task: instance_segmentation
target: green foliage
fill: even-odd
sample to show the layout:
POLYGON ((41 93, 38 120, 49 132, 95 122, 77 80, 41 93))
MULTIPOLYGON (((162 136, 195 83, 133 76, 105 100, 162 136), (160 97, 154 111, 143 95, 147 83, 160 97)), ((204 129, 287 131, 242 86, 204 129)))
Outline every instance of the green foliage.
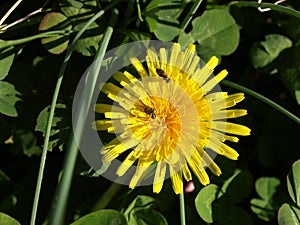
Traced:
POLYGON ((292 44, 291 40, 286 37, 282 35, 276 34, 270 34, 265 36, 265 41, 257 42, 259 43, 254 43, 250 51, 250 56, 252 63, 255 68, 260 68, 265 66, 269 64, 275 59, 277 58, 282 51, 292 46, 292 44))
POLYGON ((196 208, 198 213, 203 220, 208 223, 218 222, 226 225, 233 224, 252 224, 251 219, 248 213, 243 209, 234 205, 242 201, 250 194, 252 187, 252 175, 248 171, 244 171, 236 170, 233 175, 226 180, 220 188, 216 184, 211 184, 201 189, 196 198, 195 201, 196 208))
MULTIPOLYGON (((111 183, 99 175, 107 172, 108 164, 103 164, 94 171, 81 157, 76 162, 76 155, 62 151, 71 139, 71 107, 78 81, 99 51, 101 41, 108 41, 108 50, 129 42, 155 39, 179 43, 184 47, 192 43, 196 44, 197 52, 205 62, 214 55, 222 59, 221 65, 215 70, 228 69, 228 79, 252 89, 283 106, 299 117, 300 93, 300 31, 299 27, 300 13, 300 4, 296 1, 280 5, 262 2, 262 7, 271 7, 271 12, 262 13, 257 10, 257 1, 203 1, 193 14, 188 14, 198 1, 140 0, 122 0, 118 1, 80 0, 29 1, 23 0, 21 5, 15 9, 0 27, 0 210, 0 225, 30 224, 30 216, 39 162, 45 159, 46 164, 41 166, 40 171, 44 171, 38 207, 36 224, 45 224, 52 219, 51 207, 62 191, 57 188, 65 173, 71 183, 71 188, 63 197, 70 200, 63 214, 67 224, 87 224, 180 225, 179 206, 173 200, 178 197, 172 192, 168 181, 160 195, 153 194, 150 187, 142 187, 129 191, 124 185, 112 196, 106 195, 111 183), (56 81, 62 81, 50 134, 47 159, 43 158, 42 150, 56 81), (91 212, 101 199, 105 199, 110 209, 91 212), (79 38, 75 38, 87 24, 102 9, 105 13, 93 21, 79 38), (111 26, 112 37, 105 40, 106 28, 111 26), (119 10, 116 23, 111 23, 115 10, 119 10), (69 168, 63 162, 64 157, 67 162, 74 161, 69 168), (60 66, 64 74, 58 75, 60 66)), ((300 168, 298 147, 299 125, 255 99, 245 94, 246 99, 240 107, 248 110, 249 116, 239 119, 253 130, 250 138, 241 138, 239 143, 230 143, 240 154, 239 160, 228 168, 228 161, 217 158, 217 163, 224 174, 217 178, 210 174, 212 183, 205 187, 200 186, 194 178, 196 193, 185 194, 187 218, 193 224, 252 225, 272 225, 278 214, 278 224, 300 224, 300 168), (284 188, 286 172, 291 166, 294 161, 287 180, 287 188, 284 188), (253 176, 257 179, 253 189, 253 176)), ((1 18, 14 3, 8 1, 1 1, 0 6, 1 18)), ((236 91, 222 86, 222 91, 232 93, 236 91)), ((109 67, 111 60, 105 60, 109 67)))
MULTIPOLYGON (((56 107, 56 114, 53 119, 52 128, 50 134, 50 141, 48 146, 48 150, 50 151, 54 148, 57 147, 61 150, 63 150, 63 147, 65 143, 63 140, 68 137, 69 131, 69 126, 68 122, 70 123, 68 116, 68 113, 66 109, 66 105, 62 104, 57 104, 56 107)), ((49 114, 50 106, 48 106, 42 110, 39 115, 37 119, 37 123, 35 129, 37 131, 39 131, 43 133, 43 137, 45 135, 46 131, 49 114)))
POLYGON ((293 203, 284 203, 280 208, 278 212, 278 221, 279 225, 289 225, 300 224, 300 201, 299 203, 300 195, 299 189, 300 187, 300 180, 299 176, 300 172, 300 159, 293 164, 291 169, 287 177, 287 182, 288 190, 289 194, 293 201, 293 203))
POLYGON ((0 81, 0 112, 6 115, 14 117, 18 116, 17 110, 16 109, 14 105, 19 99, 18 97, 17 97, 20 93, 16 91, 14 85, 4 81, 0 81))
POLYGON ((124 212, 125 217, 127 218, 128 224, 137 225, 167 225, 167 222, 163 215, 161 214, 157 211, 152 209, 153 206, 155 201, 154 199, 148 196, 137 196, 124 212))
POLYGON ((274 200, 274 197, 280 184, 280 180, 276 178, 270 177, 262 177, 257 180, 255 184, 255 187, 257 194, 262 198, 260 199, 255 198, 250 201, 251 208, 254 213, 261 219, 265 221, 270 221, 274 218, 275 214, 279 207, 274 200))
POLYGON ((200 56, 201 54, 201 47, 208 48, 213 50, 213 54, 220 55, 229 55, 234 52, 238 45, 239 41, 239 29, 233 17, 226 10, 222 9, 216 9, 210 10, 205 12, 202 16, 195 18, 192 23, 193 27, 191 33, 193 37, 200 45, 200 56))
POLYGON ((92 213, 89 214, 77 220, 73 223, 70 225, 85 225, 89 224, 98 225, 104 225, 102 224, 109 225, 126 225, 128 224, 123 214, 115 210, 102 210, 92 213))
MULTIPOLYGON (((67 21, 67 17, 60 13, 52 12, 47 14, 46 14, 40 23, 39 30, 43 31, 60 29, 65 30, 71 30, 72 27, 71 24, 67 21)), ((68 37, 67 37, 63 35, 54 35, 56 36, 41 39, 41 41, 45 48, 50 52, 54 54, 59 54, 63 52, 67 47, 69 42, 68 37)))
MULTIPOLYGON (((4 79, 8 73, 13 62, 14 56, 14 48, 12 47, 7 47, 9 48, 0 49, 0 80, 4 79)), ((0 40, 0 45, 6 41, 0 40)))
POLYGON ((20 225, 20 223, 16 220, 8 215, 1 212, 0 213, 0 223, 3 225, 20 225))
POLYGON ((290 196, 295 204, 299 207, 300 207, 300 159, 293 164, 291 169, 289 173, 287 178, 288 190, 290 196))

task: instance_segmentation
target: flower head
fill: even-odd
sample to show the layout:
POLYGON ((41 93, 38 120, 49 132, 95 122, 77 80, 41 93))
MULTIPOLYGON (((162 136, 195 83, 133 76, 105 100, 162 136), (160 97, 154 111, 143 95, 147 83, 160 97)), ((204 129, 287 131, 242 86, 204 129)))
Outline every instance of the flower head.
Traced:
POLYGON ((106 83, 101 91, 114 101, 113 105, 100 103, 95 105, 95 112, 104 113, 105 119, 95 121, 95 129, 117 134, 116 137, 101 149, 102 162, 111 162, 123 153, 127 156, 117 170, 118 176, 123 176, 131 166, 137 165, 135 173, 131 179, 129 186, 133 188, 141 181, 150 167, 154 167, 155 171, 153 183, 153 191, 157 193, 161 191, 166 174, 170 176, 175 193, 181 193, 183 189, 183 177, 188 181, 192 179, 191 169, 203 185, 209 184, 209 178, 205 170, 207 166, 217 177, 221 174, 221 170, 213 160, 214 154, 219 154, 234 160, 238 159, 238 153, 226 144, 229 142, 238 142, 239 138, 231 135, 240 135, 245 136, 250 134, 250 129, 245 126, 225 121, 225 119, 234 118, 246 115, 248 111, 241 109, 229 109, 244 99, 244 93, 230 94, 219 91, 211 91, 228 73, 224 70, 215 76, 211 76, 219 60, 213 56, 205 66, 199 67, 200 59, 195 53, 195 45, 189 45, 186 50, 182 51, 179 44, 175 43, 168 55, 166 48, 161 48, 158 53, 152 48, 148 48, 146 58, 147 70, 137 58, 130 59, 140 78, 136 77, 128 72, 117 72, 113 77, 121 85, 116 85, 112 83, 106 83))

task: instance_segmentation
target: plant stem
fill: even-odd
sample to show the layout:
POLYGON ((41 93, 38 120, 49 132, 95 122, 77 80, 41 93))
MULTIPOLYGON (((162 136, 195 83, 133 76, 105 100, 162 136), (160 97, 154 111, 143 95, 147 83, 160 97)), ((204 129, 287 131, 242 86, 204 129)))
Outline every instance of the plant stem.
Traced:
POLYGON ((196 0, 194 3, 194 4, 191 8, 189 12, 186 16, 181 25, 181 29, 184 30, 185 30, 188 25, 193 17, 193 16, 198 9, 200 5, 202 2, 202 0, 196 0))
POLYGON ((23 0, 18 0, 7 12, 0 21, 0 25, 2 25, 4 22, 15 9, 22 1, 23 0))
MULTIPOLYGON (((74 47, 76 43, 84 32, 94 21, 102 16, 108 9, 112 7, 120 1, 115 1, 110 5, 103 10, 99 11, 94 17, 89 20, 86 24, 78 33, 74 39, 72 43, 68 48, 64 61, 60 70, 58 78, 53 96, 47 124, 43 148, 41 159, 37 181, 34 199, 31 216, 30 225, 35 225, 40 194, 43 177, 48 147, 51 129, 56 104, 58 97, 59 92, 67 64, 71 56, 74 49, 74 47)), ((72 161, 75 164, 76 159, 72 161)), ((77 150, 75 154, 76 155, 77 154, 77 150)), ((73 170, 70 171, 73 172, 73 170)))
POLYGON ((51 31, 42 33, 28 37, 19 39, 17 40, 11 40, 5 41, 0 44, 0 49, 12 46, 21 44, 32 41, 33 40, 43 38, 60 35, 69 35, 72 31, 59 30, 57 31, 51 31))
POLYGON ((293 120, 300 125, 300 118, 299 118, 295 115, 284 108, 273 101, 254 91, 247 88, 243 86, 227 80, 224 80, 220 82, 225 85, 233 88, 243 92, 252 96, 256 98, 269 105, 278 111, 282 113, 286 116, 293 120))
POLYGON ((186 225, 185 210, 185 206, 184 195, 184 191, 181 191, 183 192, 179 194, 180 208, 180 215, 181 225, 186 225))
MULTIPOLYGON (((79 103, 80 108, 73 119, 75 122, 73 129, 74 131, 74 135, 81 138, 84 128, 86 124, 86 119, 89 112, 91 102, 91 98, 96 87, 97 80, 105 53, 110 39, 112 35, 113 28, 109 26, 104 33, 99 49, 96 55, 96 59, 88 74, 85 87, 79 103)), ((67 204, 72 181, 72 179, 78 153, 78 146, 80 142, 80 139, 75 140, 74 136, 72 135, 63 167, 63 171, 60 184, 59 184, 57 196, 57 201, 53 211, 53 215, 50 220, 50 225, 61 225, 65 223, 64 218, 67 207, 67 204)), ((117 15, 113 13, 111 20, 115 20, 117 15)))

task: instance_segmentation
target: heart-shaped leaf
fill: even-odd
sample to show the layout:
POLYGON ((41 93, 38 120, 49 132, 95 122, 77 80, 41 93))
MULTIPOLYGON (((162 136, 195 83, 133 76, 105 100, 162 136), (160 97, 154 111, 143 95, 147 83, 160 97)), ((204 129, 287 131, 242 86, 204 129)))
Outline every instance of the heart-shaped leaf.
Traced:
POLYGON ((218 55, 228 55, 235 51, 238 45, 239 41, 239 31, 238 26, 232 16, 226 10, 220 9, 216 9, 210 10, 204 12, 201 16, 194 19, 192 23, 193 27, 191 33, 194 40, 197 40, 200 45, 211 49, 218 55))
MULTIPOLYGON (((39 26, 39 30, 43 31, 58 30, 70 30, 73 28, 72 27, 67 18, 67 17, 60 13, 55 12, 51 12, 51 13, 46 14, 41 21, 39 26)), ((54 35, 56 36, 41 39, 41 41, 45 48, 50 52, 54 54, 59 54, 63 52, 67 47, 69 42, 69 36, 61 35, 54 35)))

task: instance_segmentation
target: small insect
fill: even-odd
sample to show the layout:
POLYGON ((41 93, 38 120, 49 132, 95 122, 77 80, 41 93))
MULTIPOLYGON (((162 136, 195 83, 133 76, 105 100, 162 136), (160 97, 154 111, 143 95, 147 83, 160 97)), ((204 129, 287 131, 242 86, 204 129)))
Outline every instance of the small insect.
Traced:
POLYGON ((163 70, 159 68, 156 68, 156 73, 161 77, 162 77, 168 84, 170 80, 163 70))
POLYGON ((144 109, 144 112, 149 115, 151 115, 151 118, 154 119, 156 118, 156 116, 154 112, 154 108, 152 108, 148 106, 147 105, 144 109))

